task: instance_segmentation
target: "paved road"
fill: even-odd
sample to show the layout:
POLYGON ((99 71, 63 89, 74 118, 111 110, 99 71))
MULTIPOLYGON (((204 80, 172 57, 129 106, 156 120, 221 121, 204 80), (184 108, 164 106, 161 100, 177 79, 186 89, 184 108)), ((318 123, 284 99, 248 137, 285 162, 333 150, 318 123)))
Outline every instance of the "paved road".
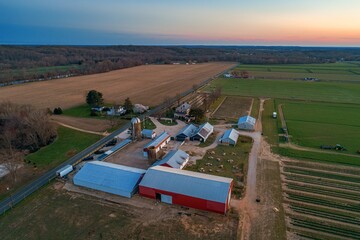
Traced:
MULTIPOLYGON (((27 185, 23 187, 9 197, 0 202, 0 215, 4 213, 18 203, 40 188, 48 183, 56 177, 56 171, 67 165, 73 165, 80 161, 100 148, 105 144, 110 141, 116 136, 130 127, 130 122, 120 128, 97 142, 74 156, 69 159, 54 169, 50 170, 40 177, 27 185)), ((160 112, 168 107, 168 104, 163 104, 138 117, 142 120, 147 117, 156 113, 160 112)), ((230 68, 218 74, 213 77, 206 80, 198 86, 198 89, 209 83, 217 77, 233 69, 237 65, 235 65, 230 68)), ((194 91, 193 89, 189 89, 189 90, 181 94, 181 98, 186 96, 194 91)), ((175 96, 171 101, 172 105, 176 103, 178 99, 175 96)))

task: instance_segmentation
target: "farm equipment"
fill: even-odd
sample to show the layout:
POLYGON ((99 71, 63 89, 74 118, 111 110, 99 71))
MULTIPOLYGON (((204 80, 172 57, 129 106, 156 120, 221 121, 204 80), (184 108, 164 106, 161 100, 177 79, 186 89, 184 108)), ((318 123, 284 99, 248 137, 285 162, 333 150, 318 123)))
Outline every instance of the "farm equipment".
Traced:
POLYGON ((330 150, 343 151, 347 151, 347 149, 341 145, 339 144, 334 145, 336 146, 325 145, 321 145, 320 148, 326 150, 330 150))

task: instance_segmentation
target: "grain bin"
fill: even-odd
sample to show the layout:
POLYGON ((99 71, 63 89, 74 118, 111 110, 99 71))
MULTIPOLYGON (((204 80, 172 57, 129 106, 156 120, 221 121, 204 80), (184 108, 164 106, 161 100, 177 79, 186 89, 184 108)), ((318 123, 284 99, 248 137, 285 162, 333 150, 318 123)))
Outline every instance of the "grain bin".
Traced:
POLYGON ((140 140, 141 138, 141 120, 138 118, 132 118, 131 122, 132 128, 132 140, 140 140))

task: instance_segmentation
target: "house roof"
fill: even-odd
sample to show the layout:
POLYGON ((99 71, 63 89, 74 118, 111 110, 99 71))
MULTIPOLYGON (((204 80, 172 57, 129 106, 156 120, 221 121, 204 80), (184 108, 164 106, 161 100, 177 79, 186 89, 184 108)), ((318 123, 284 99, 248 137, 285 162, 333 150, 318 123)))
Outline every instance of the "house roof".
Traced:
POLYGON ((239 136, 239 132, 234 129, 230 129, 226 130, 220 140, 226 139, 230 139, 234 141, 235 142, 237 142, 237 140, 239 136))
POLYGON ((188 137, 192 136, 195 132, 196 132, 197 128, 195 125, 191 124, 190 124, 186 126, 178 132, 177 136, 181 134, 183 134, 188 137))
POLYGON ((255 125, 256 121, 256 119, 250 116, 242 116, 244 117, 240 117, 238 121, 238 124, 245 123, 245 122, 251 124, 251 125, 255 125))
POLYGON ((191 105, 188 103, 186 102, 177 107, 175 111, 177 112, 184 113, 191 108, 191 105))
POLYGON ((124 193, 131 193, 136 186, 142 176, 146 171, 142 169, 133 168, 106 162, 92 161, 86 163, 74 177, 74 183, 79 185, 88 187, 103 191, 121 195, 124 195, 124 193))
POLYGON ((184 163, 186 161, 189 159, 189 154, 181 150, 172 150, 161 160, 154 163, 153 166, 156 166, 161 165, 166 163, 167 164, 173 168, 175 168, 180 169, 181 167, 184 163))
POLYGON ((199 135, 206 140, 208 137, 213 131, 213 126, 207 122, 203 124, 199 126, 199 127, 195 133, 194 135, 198 134, 199 135))
POLYGON ((154 146, 152 147, 157 147, 159 145, 168 138, 170 137, 168 133, 166 132, 164 132, 162 133, 152 141, 147 144, 144 148, 148 148, 154 146))
POLYGON ((217 202, 225 203, 227 199, 230 187, 233 180, 229 178, 222 177, 195 172, 160 166, 156 166, 148 169, 144 177, 140 183, 141 186, 152 188, 185 195, 217 202))

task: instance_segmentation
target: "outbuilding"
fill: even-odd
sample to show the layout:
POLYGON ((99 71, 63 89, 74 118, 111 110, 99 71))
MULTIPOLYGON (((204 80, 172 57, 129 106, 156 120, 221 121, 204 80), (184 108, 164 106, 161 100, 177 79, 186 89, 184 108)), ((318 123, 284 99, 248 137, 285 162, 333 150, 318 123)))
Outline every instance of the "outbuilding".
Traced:
POLYGON ((175 137, 177 141, 185 141, 186 139, 190 139, 190 137, 194 135, 198 128, 194 125, 193 124, 189 124, 186 126, 177 133, 176 137, 175 137))
POLYGON ((242 116, 244 117, 240 117, 238 121, 238 128, 244 130, 255 130, 256 119, 250 116, 242 116))
POLYGON ((195 133, 190 137, 190 140, 194 141, 194 140, 202 142, 205 142, 210 135, 212 134, 214 129, 212 125, 207 122, 199 126, 195 133))
POLYGON ((235 146, 238 140, 239 134, 239 132, 234 129, 227 129, 219 140, 220 143, 224 145, 230 145, 235 146))
POLYGON ((141 133, 143 138, 154 139, 156 136, 156 132, 153 130, 147 129, 143 129, 141 133))
POLYGON ((168 153, 164 158, 154 163, 153 166, 162 166, 169 167, 173 168, 180 169, 184 168, 188 161, 190 156, 185 152, 181 150, 177 149, 179 150, 173 150, 168 153))
POLYGON ((149 168, 139 185, 139 192, 141 196, 152 198, 168 204, 175 204, 188 207, 225 214, 229 208, 233 183, 233 179, 200 173, 161 166, 157 166, 149 168))
POLYGON ((170 140, 170 135, 166 132, 164 132, 162 133, 152 141, 146 145, 145 146, 143 150, 144 157, 148 157, 148 153, 150 149, 154 149, 156 153, 160 151, 162 148, 168 144, 170 140))
POLYGON ((74 177, 73 181, 75 185, 88 188, 118 195, 129 198, 131 198, 134 193, 137 192, 139 183, 146 171, 142 169, 139 169, 116 164, 105 162, 95 161, 91 161, 86 163, 74 177))

